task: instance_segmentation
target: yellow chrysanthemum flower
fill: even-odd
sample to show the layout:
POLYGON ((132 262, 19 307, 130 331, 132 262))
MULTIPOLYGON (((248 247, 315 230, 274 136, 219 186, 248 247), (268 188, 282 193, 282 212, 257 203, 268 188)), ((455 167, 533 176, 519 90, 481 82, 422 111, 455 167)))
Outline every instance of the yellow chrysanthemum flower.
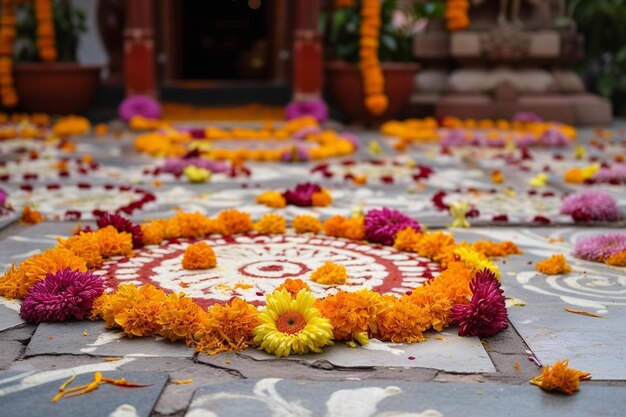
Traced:
POLYGON ((267 296, 267 307, 259 314, 259 320, 261 324, 254 329, 254 342, 259 345, 259 349, 264 350, 279 357, 286 357, 292 354, 304 354, 310 352, 320 353, 323 346, 332 345, 333 328, 328 319, 321 316, 319 310, 314 307, 315 298, 310 291, 301 290, 295 298, 284 288, 267 296))
POLYGON ((499 280, 500 276, 499 268, 483 255, 470 247, 465 246, 461 246, 454 250, 454 252, 466 266, 472 268, 475 272, 480 271, 484 269, 489 269, 499 280))

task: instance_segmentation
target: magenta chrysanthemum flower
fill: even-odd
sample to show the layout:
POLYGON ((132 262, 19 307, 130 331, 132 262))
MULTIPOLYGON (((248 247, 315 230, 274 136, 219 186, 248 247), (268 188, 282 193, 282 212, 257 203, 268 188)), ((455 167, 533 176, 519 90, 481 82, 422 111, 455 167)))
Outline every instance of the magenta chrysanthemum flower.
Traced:
POLYGON ((575 245, 574 256, 583 259, 592 261, 601 262, 607 259, 611 256, 615 254, 626 250, 626 233, 609 233, 607 234, 595 235, 578 240, 575 245))
POLYGON ((503 291, 500 287, 500 283, 494 274, 488 270, 484 270, 477 273, 470 283, 470 287, 473 295, 469 304, 457 304, 452 307, 451 316, 451 320, 459 324, 459 335, 464 336, 471 336, 486 337, 491 336, 502 331, 508 327, 508 318, 503 291))
POLYGON ((132 235, 133 247, 136 248, 143 246, 143 234, 140 226, 133 223, 127 219, 116 213, 110 213, 106 212, 98 217, 96 222, 99 228, 103 228, 110 225, 114 227, 119 232, 127 232, 132 235))
POLYGON ((626 182, 626 165, 616 165, 609 168, 602 168, 595 173, 592 178, 592 181, 596 183, 605 183, 609 184, 618 185, 626 182))
POLYGON ((312 116, 320 123, 324 123, 328 118, 329 112, 328 107, 324 101, 320 99, 315 100, 303 101, 298 101, 288 104, 285 110, 285 119, 290 120, 304 116, 312 116))
POLYGON ((20 312, 21 317, 28 322, 36 323, 47 322, 63 322, 71 319, 84 320, 92 308, 94 300, 104 292, 104 286, 102 278, 90 272, 79 272, 68 268, 52 274, 48 273, 45 279, 34 284, 29 291, 22 304, 20 312))
POLYGON ((571 143, 570 139, 563 134, 559 129, 555 128, 551 128, 546 130, 540 138, 540 144, 551 147, 566 147, 572 144, 571 143))
POLYGON ((577 193, 569 196, 564 199, 561 209, 561 213, 569 215, 576 221, 615 221, 619 219, 619 211, 616 200, 608 193, 601 191, 590 190, 577 193))
POLYGON ((141 116, 150 119, 157 119, 161 117, 161 107, 158 101, 153 97, 141 95, 136 95, 134 96, 130 96, 123 100, 118 109, 118 115, 123 121, 127 122, 134 116, 141 116))
POLYGON ((398 232, 406 228, 411 227, 417 232, 421 232, 421 227, 419 223, 410 217, 397 210, 394 210, 384 207, 381 209, 372 209, 367 212, 364 217, 364 223, 365 233, 367 240, 385 245, 392 245, 398 232))
POLYGON ((446 132, 441 138, 440 142, 442 146, 461 146, 468 145, 469 143, 466 138, 464 130, 459 129, 453 129, 446 132))
POLYGON ((294 205, 302 207, 308 207, 312 205, 312 197, 314 193, 321 191, 321 187, 319 185, 311 183, 305 183, 301 184, 298 184, 292 189, 287 190, 282 194, 288 204, 294 205))
POLYGON ((7 196, 6 192, 2 189, 0 189, 0 207, 4 207, 6 203, 7 197, 7 196))
POLYGON ((200 157, 190 157, 188 158, 173 158, 167 159, 161 169, 163 172, 167 172, 176 175, 182 175, 183 171, 186 167, 191 165, 208 170, 214 173, 220 173, 228 171, 228 165, 222 162, 208 160, 200 157))

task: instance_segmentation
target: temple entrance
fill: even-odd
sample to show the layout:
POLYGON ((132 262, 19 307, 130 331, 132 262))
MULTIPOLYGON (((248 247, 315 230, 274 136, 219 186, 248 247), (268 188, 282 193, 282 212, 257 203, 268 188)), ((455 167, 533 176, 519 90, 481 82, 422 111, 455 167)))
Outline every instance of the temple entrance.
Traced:
POLYGON ((172 81, 222 81, 245 80, 270 81, 284 79, 287 59, 277 60, 277 56, 285 58, 284 51, 288 51, 290 40, 285 29, 286 3, 275 0, 244 0, 210 1, 185 0, 181 1, 168 1, 161 11, 166 33, 162 43, 166 58, 165 79, 172 81))

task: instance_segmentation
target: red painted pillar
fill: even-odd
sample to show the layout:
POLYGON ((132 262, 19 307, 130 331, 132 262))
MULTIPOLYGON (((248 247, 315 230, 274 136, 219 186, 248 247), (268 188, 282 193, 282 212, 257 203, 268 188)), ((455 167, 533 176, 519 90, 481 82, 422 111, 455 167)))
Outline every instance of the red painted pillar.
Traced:
POLYGON ((320 0, 300 0, 296 3, 296 27, 294 32, 292 88, 294 101, 305 100, 320 97, 323 89, 323 52, 322 37, 317 28, 321 5, 320 0))
POLYGON ((156 69, 154 35, 153 0, 128 0, 126 4, 126 26, 124 32, 124 72, 126 95, 142 94, 155 96, 157 92, 156 83, 156 69))

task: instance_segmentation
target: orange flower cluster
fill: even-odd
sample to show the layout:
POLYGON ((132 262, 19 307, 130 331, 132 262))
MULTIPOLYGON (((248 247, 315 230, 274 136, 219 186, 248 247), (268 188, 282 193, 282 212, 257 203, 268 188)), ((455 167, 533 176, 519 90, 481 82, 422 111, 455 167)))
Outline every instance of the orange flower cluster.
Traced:
POLYGON ((472 247, 477 251, 488 257, 502 257, 512 255, 518 255, 523 253, 515 243, 511 241, 505 241, 497 243, 490 241, 477 241, 472 244, 472 247))
POLYGON ((377 321, 378 315, 383 308, 382 296, 375 292, 368 290, 361 290, 351 293, 344 291, 340 291, 336 294, 317 301, 315 305, 320 311, 323 317, 328 318, 333 326, 333 331, 335 340, 352 340, 367 341, 367 333, 376 334, 377 328, 377 321))
POLYGON ((3 107, 13 108, 18 102, 18 97, 14 86, 13 75, 13 47, 16 34, 16 19, 13 0, 2 0, 0 14, 0 96, 3 107))
POLYGON ((278 214, 273 213, 269 213, 262 216, 260 220, 254 224, 254 228, 258 233, 263 234, 281 234, 285 232, 286 228, 286 219, 278 214))
POLYGON ((55 30, 53 16, 53 9, 52 0, 34 0, 35 11, 35 15, 37 22, 37 45, 40 59, 44 62, 54 62, 57 58, 57 52, 55 44, 55 30))
POLYGON ((91 124, 87 118, 80 116, 67 116, 61 118, 54 124, 52 128, 52 132, 54 135, 62 138, 77 135, 83 135, 89 133, 91 128, 91 124))
POLYGON ((308 215, 297 215, 293 220, 292 225, 296 233, 300 234, 303 233, 311 233, 315 234, 319 233, 322 229, 322 225, 319 219, 316 217, 308 215))
POLYGON ((24 206, 22 212, 20 220, 20 224, 37 224, 46 220, 45 216, 37 210, 33 209, 29 206, 24 206))
POLYGON ((336 237, 341 237, 352 240, 362 240, 365 238, 364 221, 363 217, 359 216, 360 217, 347 218, 340 215, 329 217, 322 225, 324 233, 329 236, 336 237))
POLYGON ((187 247, 184 253, 182 264, 183 268, 187 270, 206 269, 213 268, 217 265, 216 256, 212 248, 205 242, 198 242, 187 247))
POLYGON ((311 276, 311 280, 320 284, 325 285, 340 285, 345 284, 348 277, 345 265, 335 264, 333 262, 327 261, 325 264, 318 268, 313 272, 311 276))
MULTIPOLYGON (((487 139, 501 140, 504 133, 506 139, 513 140, 514 135, 519 134, 529 135, 537 141, 550 129, 556 129, 571 141, 575 141, 577 137, 577 130, 573 126, 548 122, 533 122, 511 121, 500 119, 496 120, 484 119, 479 120, 471 119, 463 119, 447 116, 441 120, 441 127, 449 129, 467 129, 466 136, 468 143, 474 138, 473 130, 480 129, 487 139)), ((393 120, 383 123, 380 128, 380 133, 386 136, 396 137, 398 141, 394 146, 401 151, 413 142, 437 142, 442 138, 438 130, 439 125, 436 119, 431 117, 422 119, 409 119, 402 121, 393 120)))
POLYGON ((293 279, 287 278, 282 284, 275 289, 275 291, 280 291, 283 289, 287 290, 291 295, 294 299, 298 293, 302 290, 310 291, 310 287, 301 279, 293 279))
POLYGON ((615 254, 606 259, 605 263, 609 265, 622 267, 626 266, 626 251, 622 251, 615 254))
POLYGON ((558 361, 553 365, 549 365, 542 368, 542 374, 534 378, 530 383, 538 386, 542 389, 548 391, 557 390, 566 394, 571 395, 579 390, 579 382, 590 380, 591 376, 589 373, 574 369, 568 367, 568 360, 558 361))
POLYGON ((469 0, 447 0, 446 3, 445 14, 446 26, 449 31, 455 31, 464 30, 468 28, 470 24, 469 14, 468 13, 470 6, 469 0))
MULTIPOLYGON (((293 145, 275 146, 262 147, 256 146, 252 149, 244 147, 236 148, 220 147, 214 146, 214 142, 225 140, 268 142, 285 142, 291 140, 294 133, 306 127, 320 127, 314 118, 307 116, 289 121, 279 128, 274 128, 271 124, 261 129, 235 128, 229 130, 220 128, 212 127, 205 129, 205 140, 191 140, 189 133, 179 132, 170 128, 160 132, 149 132, 136 137, 134 144, 136 150, 154 156, 181 156, 185 154, 193 147, 200 150, 201 156, 212 160, 231 161, 235 163, 241 163, 245 161, 270 162, 280 162, 283 154, 293 152, 293 145)), ((303 141, 310 145, 307 149, 310 159, 317 160, 350 155, 355 151, 354 145, 332 130, 320 130, 307 134, 303 141)))
POLYGON ((277 191, 267 191, 257 196, 256 201, 257 203, 262 204, 268 207, 273 208, 284 208, 287 204, 285 199, 281 193, 277 191))
POLYGON ((568 273, 572 270, 571 266, 567 264, 564 255, 560 254, 556 254, 551 256, 551 257, 540 262, 535 265, 535 268, 540 272, 547 275, 556 275, 568 273))
POLYGON ((385 82, 378 55, 381 21, 381 2, 378 0, 362 0, 361 13, 360 38, 360 47, 359 51, 360 63, 360 69, 363 81, 363 88, 365 100, 365 106, 371 114, 378 116, 382 115, 386 110, 388 106, 388 99, 385 93, 385 82))

